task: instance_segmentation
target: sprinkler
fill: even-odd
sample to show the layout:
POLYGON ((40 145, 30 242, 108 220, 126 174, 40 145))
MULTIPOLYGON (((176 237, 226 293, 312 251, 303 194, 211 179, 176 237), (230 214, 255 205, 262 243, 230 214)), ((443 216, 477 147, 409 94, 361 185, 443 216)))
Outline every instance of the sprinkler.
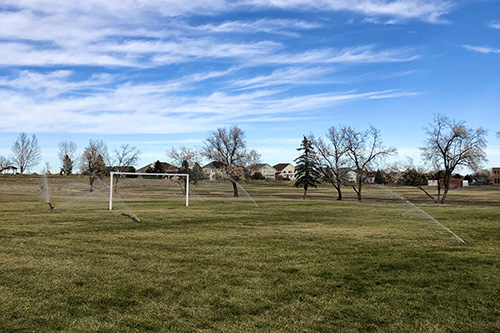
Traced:
POLYGON ((50 210, 54 210, 55 209, 50 202, 47 202, 50 208, 50 210))
POLYGON ((131 214, 122 213, 121 215, 129 218, 133 221, 139 223, 141 223, 141 221, 138 217, 130 215, 131 214))

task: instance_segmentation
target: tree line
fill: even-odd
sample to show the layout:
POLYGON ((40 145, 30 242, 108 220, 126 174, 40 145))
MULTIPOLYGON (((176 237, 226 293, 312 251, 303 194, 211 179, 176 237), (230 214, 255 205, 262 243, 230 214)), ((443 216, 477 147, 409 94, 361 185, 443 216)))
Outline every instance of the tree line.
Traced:
MULTIPOLYGON (((313 134, 304 136, 299 148, 300 156, 296 158, 296 180, 294 186, 304 188, 304 199, 307 195, 308 189, 317 187, 320 182, 327 182, 337 190, 337 200, 343 200, 342 188, 347 185, 351 186, 355 192, 359 201, 362 201, 362 191, 368 177, 389 157, 397 153, 396 148, 383 146, 380 131, 371 125, 367 131, 357 131, 354 127, 342 126, 331 126, 323 137, 315 138, 313 134), (357 174, 355 184, 347 184, 347 173, 351 170, 357 174)), ((418 187, 437 203, 444 203, 450 187, 452 177, 456 169, 465 166, 477 171, 486 160, 486 130, 481 127, 476 129, 468 127, 465 121, 456 121, 438 113, 429 125, 424 128, 425 138, 424 145, 420 147, 422 159, 426 162, 427 170, 408 165, 402 177, 405 184, 418 187), (441 180, 436 199, 422 186, 430 176, 441 180)), ((174 147, 165 152, 172 162, 181 165, 182 173, 196 173, 195 182, 201 177, 200 159, 205 158, 217 164, 217 169, 232 183, 234 196, 238 196, 237 182, 248 177, 247 168, 260 162, 260 155, 257 151, 247 149, 244 131, 237 126, 226 128, 222 127, 209 132, 202 148, 174 147)), ((67 175, 72 174, 75 167, 79 164, 81 173, 89 175, 89 181, 91 189, 95 179, 104 175, 107 171, 106 166, 115 166, 117 171, 126 171, 138 161, 141 151, 130 144, 123 144, 109 155, 105 142, 91 139, 81 155, 77 156, 77 145, 70 141, 60 141, 58 155, 61 162, 60 174, 67 175)), ((18 166, 21 174, 41 163, 41 151, 37 139, 34 133, 30 139, 26 133, 20 133, 12 148, 10 159, 0 155, 0 169, 11 164, 18 166)), ((496 135, 500 140, 500 131, 496 135)))
MULTIPOLYGON (((377 165, 386 158, 395 154, 397 149, 383 146, 379 130, 371 126, 369 130, 360 133, 351 127, 336 127, 332 126, 328 130, 324 138, 315 139, 312 135, 308 137, 304 136, 300 150, 304 152, 297 160, 297 178, 296 187, 304 187, 304 198, 309 187, 315 187, 321 180, 330 182, 338 192, 338 200, 342 200, 342 186, 346 184, 346 175, 349 170, 353 170, 356 174, 356 182, 352 187, 356 193, 358 200, 362 201, 362 187, 370 173, 377 169, 377 165)), ((483 162, 486 162, 486 137, 487 131, 481 127, 476 129, 468 127, 465 121, 456 121, 438 113, 429 125, 424 128, 426 139, 423 145, 420 149, 422 158, 429 168, 429 173, 408 165, 403 175, 404 184, 415 186, 421 190, 435 202, 443 204, 446 200, 452 177, 456 169, 460 167, 468 167, 474 170, 478 170, 483 162), (422 186, 430 174, 438 180, 438 194, 435 198, 422 186)), ((496 134, 500 138, 500 131, 496 134)))

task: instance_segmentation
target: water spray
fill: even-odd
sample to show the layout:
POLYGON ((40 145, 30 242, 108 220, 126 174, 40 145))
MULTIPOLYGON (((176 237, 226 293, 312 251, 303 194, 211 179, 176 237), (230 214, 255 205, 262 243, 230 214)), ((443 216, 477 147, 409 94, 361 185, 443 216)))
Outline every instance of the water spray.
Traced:
MULTIPOLYGON (((423 214, 442 228, 451 234, 461 242, 461 243, 466 244, 466 242, 452 231, 422 209, 400 195, 399 194, 394 192, 379 184, 378 186, 380 187, 392 195, 412 206, 413 208, 412 210, 416 210, 423 214)), ((399 216, 402 216, 406 214, 411 211, 411 210, 408 211, 403 213, 399 216)))
POLYGON ((44 198, 47 204, 49 205, 50 209, 50 210, 54 210, 54 208, 51 203, 50 200, 50 192, 48 184, 47 176, 47 172, 44 172, 43 175, 43 184, 42 188, 44 192, 44 198))
POLYGON ((257 203, 255 201, 241 185, 232 178, 230 177, 228 177, 228 180, 235 183, 238 187, 240 189, 247 195, 257 208, 258 207, 259 207, 257 203))

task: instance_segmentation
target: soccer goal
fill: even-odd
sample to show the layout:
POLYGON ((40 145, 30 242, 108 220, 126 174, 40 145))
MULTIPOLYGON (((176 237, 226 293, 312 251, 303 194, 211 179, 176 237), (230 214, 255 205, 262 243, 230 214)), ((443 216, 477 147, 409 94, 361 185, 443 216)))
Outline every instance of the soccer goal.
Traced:
POLYGON ((166 177, 186 177, 185 186, 185 195, 186 207, 189 207, 189 174, 165 173, 145 173, 123 172, 110 172, 110 183, 109 210, 112 210, 113 204, 114 181, 114 177, 120 177, 121 175, 135 177, 145 176, 150 177, 155 177, 157 176, 165 178, 166 177))

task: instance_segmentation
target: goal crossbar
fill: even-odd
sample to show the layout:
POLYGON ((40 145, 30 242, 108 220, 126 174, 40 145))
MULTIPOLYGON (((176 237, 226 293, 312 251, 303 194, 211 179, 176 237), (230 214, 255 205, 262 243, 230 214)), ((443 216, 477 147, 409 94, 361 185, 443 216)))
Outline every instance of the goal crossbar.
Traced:
POLYGON ((186 177, 186 207, 190 206, 189 205, 189 174, 167 173, 149 173, 123 172, 111 172, 110 175, 110 184, 109 188, 110 188, 109 210, 112 210, 113 196, 113 181, 114 175, 130 175, 139 176, 143 175, 148 176, 182 176, 186 177))

